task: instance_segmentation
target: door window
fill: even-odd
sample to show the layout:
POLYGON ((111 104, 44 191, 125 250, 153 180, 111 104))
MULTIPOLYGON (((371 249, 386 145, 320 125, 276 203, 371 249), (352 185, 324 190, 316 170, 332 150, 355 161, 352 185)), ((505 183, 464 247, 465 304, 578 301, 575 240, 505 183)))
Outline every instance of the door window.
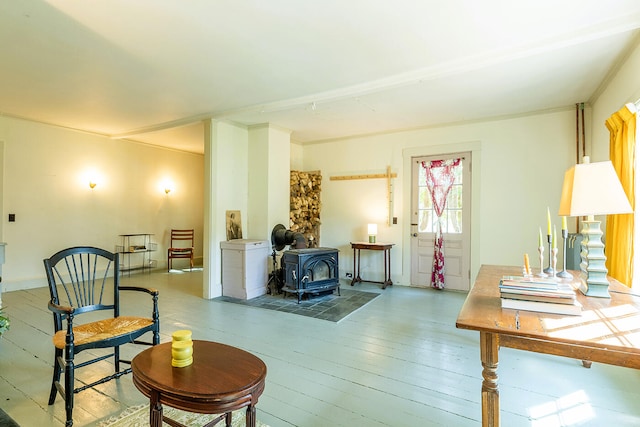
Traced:
MULTIPOLYGON (((463 230, 462 224, 463 202, 463 162, 454 167, 454 182, 447 197, 447 202, 441 218, 442 222, 442 232, 452 234, 461 234, 463 230)), ((420 167, 418 173, 418 230, 422 233, 430 233, 435 232, 437 217, 435 213, 431 196, 427 186, 426 171, 424 167, 420 167)))

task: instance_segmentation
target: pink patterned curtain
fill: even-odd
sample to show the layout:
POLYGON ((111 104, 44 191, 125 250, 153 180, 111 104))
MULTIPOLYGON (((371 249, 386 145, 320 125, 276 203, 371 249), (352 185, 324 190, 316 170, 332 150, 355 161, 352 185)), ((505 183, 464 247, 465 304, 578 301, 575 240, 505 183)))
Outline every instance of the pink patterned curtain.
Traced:
POLYGON ((454 174, 455 168, 460 165, 461 159, 436 160, 428 162, 422 162, 422 166, 425 168, 427 185, 432 199, 434 210, 437 216, 433 263, 431 282, 431 286, 438 289, 443 289, 445 285, 444 280, 445 269, 441 217, 446 205, 447 197, 454 182, 455 178, 454 174))

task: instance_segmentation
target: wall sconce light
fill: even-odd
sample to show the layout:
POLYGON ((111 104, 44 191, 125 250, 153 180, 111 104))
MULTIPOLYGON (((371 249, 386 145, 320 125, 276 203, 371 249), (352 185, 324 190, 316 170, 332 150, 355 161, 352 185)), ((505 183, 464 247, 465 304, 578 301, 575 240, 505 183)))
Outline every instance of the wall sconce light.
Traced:
POLYGON ((369 243, 374 243, 376 242, 377 228, 377 224, 368 224, 368 228, 367 226, 369 238, 369 243))
POLYGON ((159 184, 159 189, 164 192, 167 196, 175 189, 174 184, 174 183, 171 179, 165 178, 159 184))
POLYGON ((98 185, 102 186, 104 183, 104 178, 102 174, 96 169, 92 167, 88 167, 88 168, 81 171, 78 176, 78 186, 84 188, 87 184, 92 191, 98 185))

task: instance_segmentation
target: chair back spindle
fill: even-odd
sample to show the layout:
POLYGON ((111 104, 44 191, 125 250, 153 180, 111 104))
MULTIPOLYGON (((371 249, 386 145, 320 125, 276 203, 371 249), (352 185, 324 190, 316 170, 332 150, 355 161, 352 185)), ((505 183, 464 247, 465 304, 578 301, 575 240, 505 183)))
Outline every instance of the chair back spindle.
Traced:
MULTIPOLYGON (((112 267, 119 264, 118 254, 104 253, 70 252, 58 257, 53 257, 45 261, 53 275, 48 279, 56 285, 49 287, 51 299, 54 303, 75 308, 76 313, 96 310, 118 310, 114 303, 119 297, 119 274, 115 273, 112 267), (113 296, 107 300, 107 295, 113 296)), ((118 315, 117 311, 113 315, 118 315)))

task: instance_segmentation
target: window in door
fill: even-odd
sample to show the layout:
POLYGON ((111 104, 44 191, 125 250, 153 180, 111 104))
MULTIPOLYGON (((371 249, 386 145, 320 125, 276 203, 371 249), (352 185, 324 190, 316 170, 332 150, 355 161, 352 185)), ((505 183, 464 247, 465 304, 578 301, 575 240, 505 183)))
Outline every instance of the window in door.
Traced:
MULTIPOLYGON (((442 216, 442 232, 449 234, 458 234, 462 233, 463 194, 463 162, 454 168, 454 182, 448 195, 446 204, 442 216)), ((418 226, 419 232, 428 233, 435 232, 436 228, 437 217, 434 208, 431 195, 427 186, 426 171, 424 168, 419 168, 418 188, 419 194, 418 221, 418 226)))

